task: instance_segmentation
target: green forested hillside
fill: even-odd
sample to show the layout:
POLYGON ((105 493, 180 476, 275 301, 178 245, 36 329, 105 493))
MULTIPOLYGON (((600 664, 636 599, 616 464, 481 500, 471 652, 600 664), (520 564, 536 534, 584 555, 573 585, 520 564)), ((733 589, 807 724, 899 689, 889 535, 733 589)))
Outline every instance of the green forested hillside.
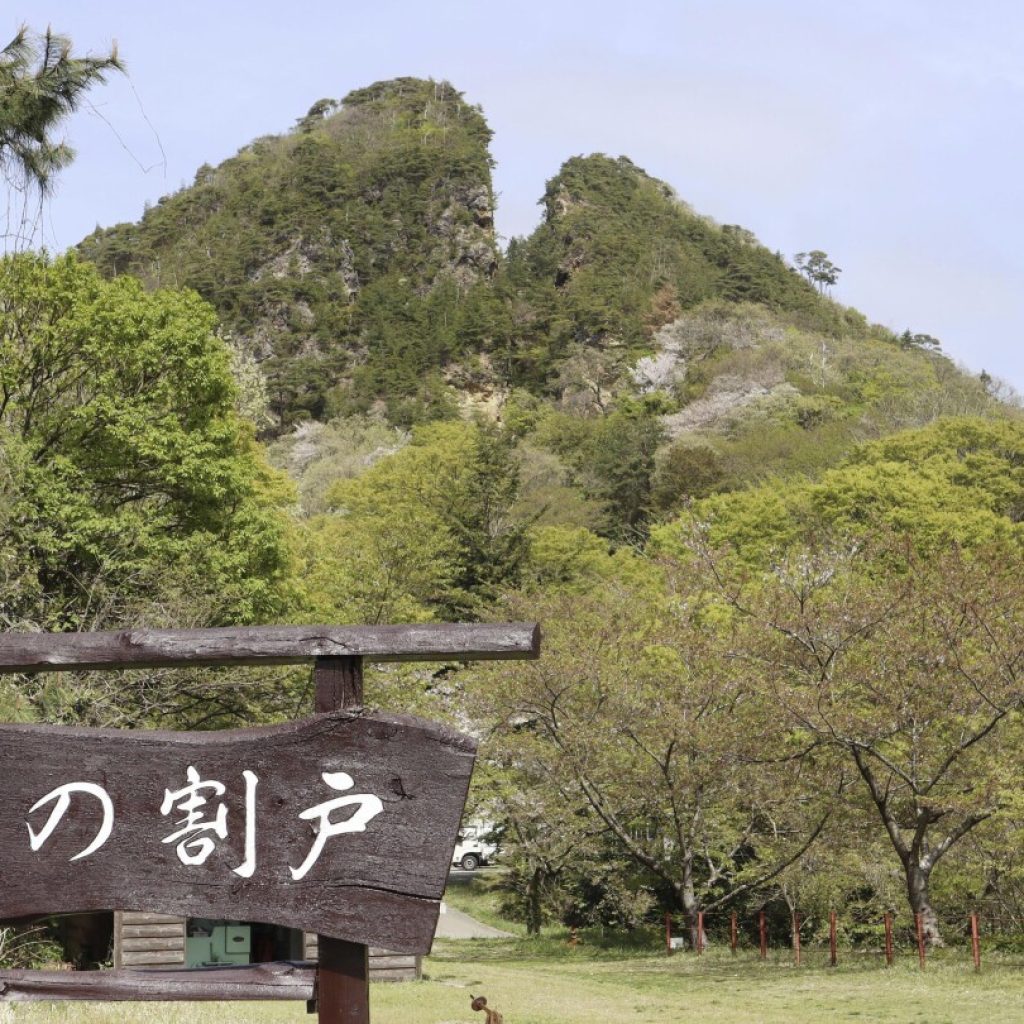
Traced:
POLYGON ((617 349, 623 357, 650 349, 652 330, 708 300, 757 303, 790 316, 792 323, 833 334, 866 334, 864 318, 826 300, 780 256, 767 250, 750 232, 736 225, 720 226, 684 205, 667 184, 651 177, 625 157, 594 156, 570 158, 548 183, 543 197, 544 221, 528 239, 512 241, 502 290, 513 296, 530 326, 520 332, 515 379, 541 384, 575 346, 617 349))
POLYGON ((739 225, 717 226, 625 157, 590 156, 569 158, 544 189, 542 222, 529 237, 511 240, 504 254, 495 245, 487 121, 448 84, 401 78, 354 91, 340 102, 321 100, 285 135, 257 140, 218 168, 200 168, 195 184, 161 201, 137 223, 97 231, 78 248, 108 276, 136 273, 149 285, 191 286, 216 308, 258 431, 284 437, 305 421, 336 424, 326 433, 305 425, 300 448, 319 465, 318 442, 334 431, 361 433, 378 420, 403 430, 420 422, 477 415, 509 425, 519 440, 529 490, 542 517, 596 528, 611 537, 637 536, 688 498, 795 473, 818 474, 863 441, 946 415, 988 414, 997 408, 982 382, 963 373, 915 334, 896 335, 833 300, 739 225))

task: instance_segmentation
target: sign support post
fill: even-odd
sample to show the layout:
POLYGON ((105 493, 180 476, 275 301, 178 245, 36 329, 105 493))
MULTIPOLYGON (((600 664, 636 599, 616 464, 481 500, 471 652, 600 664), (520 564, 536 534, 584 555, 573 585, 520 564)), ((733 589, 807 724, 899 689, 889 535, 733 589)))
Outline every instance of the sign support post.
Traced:
MULTIPOLYGON (((366 945, 318 935, 319 961, 315 1001, 319 1024, 370 1024, 368 949, 366 945)), ((324 657, 317 659, 314 665, 315 709, 318 714, 332 711, 361 709, 363 705, 363 665, 360 657, 324 657)))

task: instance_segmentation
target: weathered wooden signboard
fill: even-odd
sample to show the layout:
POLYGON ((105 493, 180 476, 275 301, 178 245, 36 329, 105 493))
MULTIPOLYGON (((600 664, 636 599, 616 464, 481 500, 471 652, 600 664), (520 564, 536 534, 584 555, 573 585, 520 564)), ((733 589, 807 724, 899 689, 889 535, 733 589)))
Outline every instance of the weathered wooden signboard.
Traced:
POLYGON ((138 733, 9 725, 0 727, 0 841, 5 877, 18 883, 0 888, 0 918, 134 906, 166 914, 260 921, 418 954, 429 950, 474 761, 475 742, 443 727, 406 717, 339 712, 281 726, 213 733, 138 733))
POLYGON ((316 998, 322 1021, 368 1021, 366 951, 371 944, 409 953, 429 952, 477 749, 472 737, 414 717, 362 710, 362 661, 537 657, 539 642, 534 624, 394 627, 307 627, 0 637, 0 673, 145 666, 314 663, 317 715, 284 725, 207 733, 143 732, 0 724, 0 921, 50 914, 136 908, 184 916, 251 920, 319 933, 321 958, 314 977, 303 965, 252 968, 249 977, 233 970, 172 972, 103 972, 107 980, 56 982, 42 972, 0 971, 0 998, 316 998))

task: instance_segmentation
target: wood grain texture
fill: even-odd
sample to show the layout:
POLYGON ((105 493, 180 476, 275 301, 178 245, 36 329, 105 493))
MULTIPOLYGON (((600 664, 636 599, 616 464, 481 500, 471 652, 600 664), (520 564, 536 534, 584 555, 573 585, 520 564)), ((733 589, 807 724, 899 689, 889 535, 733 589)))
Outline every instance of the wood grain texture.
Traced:
MULTIPOLYGON (((0 887, 0 918, 144 907, 150 912, 125 915, 125 925, 167 924, 161 914, 263 921, 402 952, 423 953, 430 947, 475 756, 475 741, 444 727, 407 716, 341 711, 279 726, 209 733, 130 732, 19 725, 0 726, 0 848, 4 853, 4 877, 18 882, 0 887), (219 780, 227 789, 203 811, 212 818, 217 802, 226 805, 229 832, 203 864, 183 865, 173 844, 160 841, 175 832, 180 814, 160 815, 164 791, 183 788, 190 764, 204 780, 219 780), (322 773, 348 773, 356 783, 352 792, 375 794, 384 805, 363 831, 329 838, 318 861, 299 882, 289 870, 302 864, 315 840, 316 821, 299 819, 299 813, 339 795, 322 780, 322 773), (55 804, 28 813, 34 803, 64 783, 90 781, 110 794, 115 822, 107 843, 85 859, 70 861, 94 840, 103 817, 99 800, 83 793, 73 796, 65 815, 40 850, 31 851, 27 823, 40 832, 55 804), (245 879, 233 871, 245 861, 243 769, 256 773, 256 870, 245 879)), ((349 812, 337 809, 330 820, 343 820, 349 812)))
POLYGON ((355 710, 363 707, 363 674, 362 659, 347 657, 321 657, 316 660, 314 669, 315 709, 317 713, 329 713, 341 710, 355 710))
POLYGON ((316 998, 319 1024, 368 1024, 370 1019, 369 1004, 369 966, 367 945, 321 936, 316 998))
POLYGON ((124 938, 123 949, 125 953, 181 951, 185 951, 185 936, 175 937, 124 938))
POLYGON ((138 952, 123 950, 121 954, 121 966, 126 967, 162 966, 169 967, 182 967, 185 962, 184 950, 173 950, 163 949, 158 951, 138 952))
POLYGON ((173 970, 115 970, 84 972, 9 970, 0 972, 0 1002, 59 1001, 67 1000, 140 1001, 309 1000, 314 994, 316 967, 308 963, 281 963, 173 970))
POLYGON ((180 938, 185 935, 183 919, 179 924, 124 925, 121 929, 121 935, 124 940, 144 938, 180 938))
MULTIPOLYGON (((318 967, 316 999, 306 1006, 308 1012, 316 1005, 318 1024, 369 1024, 369 950, 367 945, 321 934, 318 938, 318 967)), ((315 707, 318 714, 360 708, 363 703, 363 660, 357 657, 323 657, 316 660, 314 669, 315 707)))
MULTIPOLYGON (((413 954, 400 954, 378 947, 369 947, 369 968, 371 981, 388 980, 405 979, 410 971, 416 979, 421 976, 421 956, 413 954)), ((316 935, 304 933, 303 959, 312 962, 318 961, 319 956, 318 942, 316 935)))
POLYGON ((467 624, 432 624, 369 626, 270 626, 189 630, 149 630, 63 634, 8 632, 0 635, 0 673, 228 665, 274 665, 310 663, 321 657, 362 657, 374 662, 453 660, 501 660, 539 657, 539 628, 535 623, 467 624))
POLYGON ((134 911, 116 911, 113 915, 113 966, 117 968, 157 964, 163 966, 184 966, 185 954, 186 922, 183 917, 153 914, 134 911), (148 951, 135 947, 133 939, 155 939, 174 940, 175 950, 159 944, 148 951), (157 960, 147 954, 162 951, 162 958, 157 960), (136 958, 145 954, 148 958, 141 962, 136 958))
POLYGON ((174 915, 170 915, 124 910, 122 914, 122 919, 125 925, 159 925, 163 924, 184 927, 183 920, 174 915))

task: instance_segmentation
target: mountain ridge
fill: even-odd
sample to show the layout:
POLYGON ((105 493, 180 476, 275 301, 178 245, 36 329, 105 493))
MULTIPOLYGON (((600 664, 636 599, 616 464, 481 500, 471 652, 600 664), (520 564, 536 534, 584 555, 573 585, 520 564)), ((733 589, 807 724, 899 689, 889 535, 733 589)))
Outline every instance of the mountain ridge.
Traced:
MULTIPOLYGON (((720 225, 682 202, 673 188, 622 156, 571 156, 546 184, 538 228, 498 250, 489 127, 483 113, 447 82, 400 77, 317 102, 283 135, 259 138, 217 167, 201 166, 192 185, 160 201, 137 222, 96 231, 78 249, 108 276, 134 272, 150 287, 192 286, 216 308, 226 336, 249 375, 263 378, 271 415, 261 424, 265 437, 283 436, 305 421, 374 416, 400 428, 458 416, 532 423, 531 428, 581 438, 595 431, 586 421, 618 414, 639 426, 651 500, 655 477, 688 468, 697 478, 677 481, 681 493, 742 486, 777 473, 819 472, 860 442, 947 415, 1003 414, 987 383, 959 370, 924 336, 893 333, 833 299, 741 225, 720 225)), ((549 442, 555 456, 573 462, 562 441, 549 442)))

